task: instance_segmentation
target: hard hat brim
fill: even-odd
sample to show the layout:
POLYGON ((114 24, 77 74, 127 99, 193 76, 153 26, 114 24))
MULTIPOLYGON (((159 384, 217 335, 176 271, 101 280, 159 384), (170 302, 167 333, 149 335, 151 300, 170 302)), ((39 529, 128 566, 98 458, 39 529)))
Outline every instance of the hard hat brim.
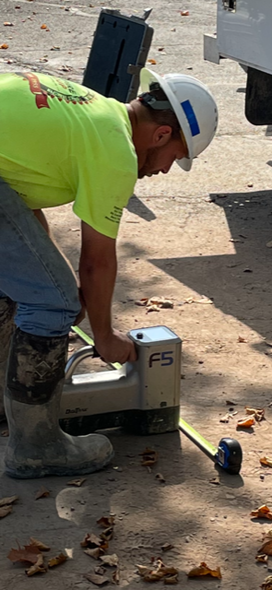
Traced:
POLYGON ((169 86, 162 76, 146 68, 142 68, 140 72, 140 80, 141 90, 144 92, 149 92, 151 82, 158 82, 168 99, 173 109, 178 120, 185 139, 188 151, 188 157, 176 161, 179 166, 185 171, 190 171, 192 164, 193 148, 191 132, 188 122, 179 102, 169 86))

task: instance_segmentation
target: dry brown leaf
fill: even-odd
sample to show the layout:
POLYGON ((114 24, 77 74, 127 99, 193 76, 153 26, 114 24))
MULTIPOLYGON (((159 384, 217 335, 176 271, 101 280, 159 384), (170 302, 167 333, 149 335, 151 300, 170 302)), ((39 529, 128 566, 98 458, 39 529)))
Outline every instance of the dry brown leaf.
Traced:
POLYGON ((247 343, 248 341, 247 339, 239 335, 238 338, 238 342, 241 343, 247 343))
POLYGON ((1 432, 1 437, 8 437, 9 435, 9 430, 7 429, 2 431, 1 432))
MULTIPOLYGON (((143 577, 145 581, 150 583, 155 582, 162 579, 166 579, 175 576, 177 576, 178 572, 177 568, 172 567, 168 567, 164 564, 160 558, 158 558, 151 567, 141 566, 143 565, 137 565, 138 573, 143 577)), ((173 581, 172 583, 177 583, 173 581)))
POLYGON ((272 458, 267 457, 264 457, 260 458, 260 461, 261 465, 265 466, 272 467, 272 458))
POLYGON ((255 423, 255 419, 253 418, 244 418, 237 421, 237 427, 249 428, 253 426, 255 423))
POLYGON ((101 575, 104 575, 105 571, 106 573, 106 568, 100 565, 94 568, 94 573, 101 575))
POLYGON ((51 494, 50 493, 46 488, 42 486, 37 493, 35 497, 35 500, 45 497, 47 497, 51 494))
POLYGON ((155 65, 157 64, 156 60, 154 59, 148 59, 148 61, 147 59, 148 63, 155 65))
POLYGON ((157 473, 155 477, 156 480, 157 478, 160 483, 165 483, 166 480, 165 479, 161 473, 157 473))
POLYGON ((12 505, 5 505, 7 506, 0 507, 0 518, 4 518, 5 517, 12 512, 12 505))
POLYGON ((68 558, 67 556, 62 553, 61 553, 53 558, 51 558, 48 562, 48 567, 51 568, 52 568, 61 564, 65 562, 68 558))
POLYGON ((34 564, 27 570, 26 571, 27 576, 29 576, 29 577, 38 573, 45 573, 47 572, 47 568, 45 567, 42 554, 39 554, 36 563, 34 564))
POLYGON ((144 577, 145 575, 150 573, 151 572, 151 568, 147 566, 140 565, 136 565, 137 569, 138 567, 138 572, 140 576, 144 577))
POLYGON ((23 547, 22 549, 19 545, 17 549, 12 548, 9 553, 7 557, 14 563, 19 562, 24 562, 34 564, 36 563, 40 554, 40 550, 36 546, 32 545, 28 545, 23 547))
POLYGON ((113 527, 108 527, 107 529, 103 529, 105 530, 100 534, 100 538, 107 542, 111 540, 113 537, 114 530, 113 527))
POLYGON ((6 21, 2 24, 4 24, 4 26, 14 26, 13 23, 9 22, 10 21, 6 21))
POLYGON ((87 549, 83 552, 89 556, 94 557, 92 558, 97 559, 104 554, 104 550, 100 547, 96 547, 92 549, 87 549))
POLYGON ((82 486, 82 485, 86 480, 88 478, 78 478, 80 479, 75 479, 68 482, 67 483, 66 485, 69 485, 78 487, 82 486))
POLYGON ((201 299, 197 299, 194 301, 195 303, 206 304, 212 304, 214 303, 212 299, 208 298, 209 297, 202 296, 201 299))
POLYGON ((98 522, 96 523, 105 528, 106 528, 110 527, 114 525, 115 517, 113 516, 109 516, 107 517, 103 516, 95 522, 98 522))
POLYGON ((117 555, 118 554, 112 554, 110 555, 105 555, 100 557, 100 559, 104 565, 108 565, 112 567, 118 565, 119 559, 117 555))
POLYGON ((271 538, 269 539, 270 538, 266 539, 262 546, 258 551, 258 554, 263 554, 267 555, 272 556, 272 540, 271 538))
POLYGON ((142 457, 141 465, 146 466, 150 466, 154 465, 157 461, 158 460, 158 456, 156 452, 155 451, 148 448, 146 448, 146 450, 139 454, 143 456, 142 457))
POLYGON ((7 497, 0 499, 0 507, 12 504, 20 498, 16 495, 8 497, 7 497))
POLYGON ((181 16, 189 16, 189 14, 190 14, 188 10, 184 11, 182 11, 180 12, 181 16))
POLYGON ((39 547, 37 548, 41 551, 50 551, 50 547, 46 545, 38 540, 32 537, 30 537, 31 545, 34 546, 39 547))
POLYGON ((0 49, 8 49, 9 45, 6 43, 4 43, 0 45, 0 49))
POLYGON ((187 574, 189 578, 209 575, 213 577, 221 579, 222 577, 220 569, 220 567, 218 567, 214 570, 209 568, 205 562, 201 562, 200 566, 194 568, 187 574))
POLYGON ((42 24, 40 28, 44 30, 45 29, 47 29, 47 25, 46 24, 42 24))
POLYGON ((85 574, 84 577, 89 581, 96 585, 101 586, 109 582, 109 580, 106 576, 100 575, 93 573, 89 573, 91 574, 85 574))
POLYGON ((250 515, 254 518, 266 518, 270 520, 272 520, 272 514, 270 510, 266 505, 262 505, 262 506, 258 508, 258 509, 251 512, 250 515))
POLYGON ((248 415, 253 415, 256 421, 260 421, 264 419, 265 411, 265 409, 260 409, 250 408, 246 406, 245 408, 247 416, 248 415))
POLYGON ((209 483, 213 484, 214 485, 221 485, 220 483, 220 479, 219 481, 218 477, 213 477, 215 478, 211 478, 209 481, 209 483))
POLYGON ((112 583, 117 584, 115 585, 119 585, 120 581, 120 577, 119 568, 116 568, 112 574, 112 578, 111 579, 112 583))
POLYGON ((102 539, 97 536, 91 533, 92 534, 87 533, 84 538, 82 542, 80 543, 82 547, 86 547, 91 548, 100 547, 102 544, 102 539))
POLYGON ((272 577, 271 575, 266 578, 265 579, 263 583, 260 587, 263 590, 272 590, 272 577))
POLYGON ((268 555, 262 554, 258 554, 255 559, 256 559, 257 562, 266 563, 268 562, 268 555))

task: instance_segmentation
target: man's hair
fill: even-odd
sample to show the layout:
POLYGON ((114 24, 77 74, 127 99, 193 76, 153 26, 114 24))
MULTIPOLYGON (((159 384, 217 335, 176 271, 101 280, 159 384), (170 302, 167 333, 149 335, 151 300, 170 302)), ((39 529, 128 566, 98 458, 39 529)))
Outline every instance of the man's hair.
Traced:
MULTIPOLYGON (((173 139, 181 139, 181 130, 179 122, 174 112, 171 108, 163 109, 155 109, 150 106, 147 101, 142 101, 142 103, 148 110, 149 116, 151 120, 159 125, 167 125, 171 126, 172 130, 172 135, 173 139)), ((169 101, 166 95, 159 85, 158 83, 152 83, 150 87, 148 94, 152 97, 157 101, 169 101)))

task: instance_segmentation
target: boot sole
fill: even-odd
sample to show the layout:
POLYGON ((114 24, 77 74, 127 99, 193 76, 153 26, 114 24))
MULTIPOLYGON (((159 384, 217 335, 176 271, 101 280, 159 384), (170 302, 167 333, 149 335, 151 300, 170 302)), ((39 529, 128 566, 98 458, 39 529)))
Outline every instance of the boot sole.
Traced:
POLYGON ((103 463, 95 464, 91 467, 89 463, 85 465, 80 468, 76 469, 66 467, 48 466, 44 466, 40 468, 31 468, 22 466, 14 469, 5 465, 5 472, 9 477, 17 479, 33 479, 40 478, 48 476, 57 476, 61 477, 68 476, 77 476, 90 474, 101 470, 110 463, 114 455, 114 451, 109 457, 105 459, 103 463))

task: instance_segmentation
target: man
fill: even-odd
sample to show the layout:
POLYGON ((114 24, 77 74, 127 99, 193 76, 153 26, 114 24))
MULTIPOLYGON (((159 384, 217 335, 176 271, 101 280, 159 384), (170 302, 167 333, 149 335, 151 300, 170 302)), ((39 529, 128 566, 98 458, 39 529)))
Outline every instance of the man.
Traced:
POLYGON ((0 388, 4 389, 5 409, 9 427, 9 438, 5 460, 7 475, 19 478, 32 478, 47 475, 82 475, 100 469, 111 460, 113 453, 110 441, 103 435, 93 434, 83 437, 70 437, 59 428, 58 419, 67 353, 69 329, 87 312, 98 353, 108 362, 136 361, 136 354, 132 340, 112 327, 111 304, 117 271, 116 252, 116 238, 123 209, 132 194, 137 178, 168 172, 175 159, 184 170, 189 170, 193 159, 210 144, 217 127, 217 107, 208 89, 192 77, 176 74, 160 76, 144 68, 141 72, 142 95, 126 105, 72 82, 42 74, 32 73, 4 74, 0 76, 0 276, 0 368, 0 388), (82 242, 79 267, 79 287, 70 266, 51 239, 43 209, 74 201, 74 213, 81 219, 82 242))

